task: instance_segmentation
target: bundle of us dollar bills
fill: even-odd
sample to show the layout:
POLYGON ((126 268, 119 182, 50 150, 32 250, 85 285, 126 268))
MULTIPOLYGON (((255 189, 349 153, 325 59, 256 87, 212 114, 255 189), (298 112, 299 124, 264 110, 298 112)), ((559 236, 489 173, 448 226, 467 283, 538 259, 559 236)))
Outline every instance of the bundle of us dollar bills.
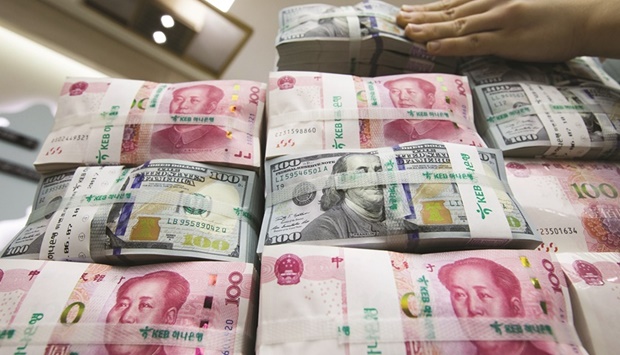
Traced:
POLYGON ((514 199, 507 183, 502 153, 497 150, 429 140, 420 140, 391 148, 317 151, 303 154, 294 154, 268 160, 265 167, 266 181, 266 208, 261 230, 259 253, 263 246, 290 243, 320 244, 419 252, 498 247, 534 249, 541 243, 540 236, 520 206, 514 199))
POLYGON ((476 127, 489 146, 502 150, 505 156, 516 157, 538 157, 600 159, 610 159, 617 160, 620 156, 619 144, 620 128, 620 89, 597 83, 584 83, 578 86, 558 86, 528 82, 518 82, 514 81, 480 85, 473 87, 474 95, 476 127))
POLYGON ((575 86, 585 83, 594 82, 620 89, 620 85, 608 74, 603 70, 601 66, 594 58, 584 56, 574 58, 565 62, 551 63, 534 63, 510 60, 492 56, 468 57, 459 66, 458 73, 468 77, 471 86, 508 82, 524 82, 544 84, 559 86, 575 86))
POLYGON ((92 166, 46 175, 41 179, 27 224, 2 251, 2 258, 17 258, 93 262, 111 264, 132 264, 192 260, 217 260, 251 262, 255 260, 259 219, 262 213, 263 199, 256 172, 177 160, 153 160, 136 167, 112 166, 92 166))
POLYGON ((329 72, 363 76, 392 75, 413 72, 455 73, 457 66, 457 58, 430 56, 422 44, 415 43, 405 38, 403 29, 398 26, 395 21, 399 8, 391 4, 375 0, 367 0, 351 6, 340 7, 324 4, 311 4, 287 7, 282 9, 279 14, 279 30, 276 40, 276 47, 278 54, 277 68, 281 71, 293 70, 329 72))
POLYGON ((620 85, 604 71, 596 60, 590 57, 579 57, 561 63, 532 63, 512 61, 490 56, 469 58, 459 67, 459 73, 467 77, 472 88, 476 127, 488 146, 502 150, 505 156, 531 158, 547 157, 552 158, 613 159, 619 158, 617 151, 620 124, 616 107, 620 101, 620 85))

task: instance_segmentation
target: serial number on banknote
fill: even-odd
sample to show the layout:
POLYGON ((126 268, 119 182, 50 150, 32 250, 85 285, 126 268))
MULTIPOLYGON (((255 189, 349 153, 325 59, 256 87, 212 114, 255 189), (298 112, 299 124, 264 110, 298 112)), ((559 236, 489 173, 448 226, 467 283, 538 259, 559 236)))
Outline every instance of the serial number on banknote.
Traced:
POLYGON ((78 135, 68 136, 63 136, 57 137, 51 140, 51 143, 54 143, 66 141, 83 141, 88 140, 88 135, 82 134, 78 135))
POLYGON ((316 126, 311 128, 307 128, 299 129, 301 128, 291 129, 286 129, 282 131, 278 132, 275 133, 275 137, 282 137, 291 135, 308 134, 312 133, 313 134, 317 132, 316 126))
POLYGON ((324 166, 322 167, 314 167, 296 171, 289 172, 282 174, 278 175, 273 181, 277 183, 298 177, 303 176, 315 175, 324 173, 328 169, 324 166))
POLYGON ((537 228, 537 229, 541 235, 565 235, 576 234, 578 233, 576 228, 572 227, 549 227, 547 228, 537 228))
POLYGON ((227 228, 225 227, 214 226, 214 225, 208 223, 184 219, 171 218, 167 218, 167 225, 174 225, 192 227, 203 229, 211 231, 218 233, 227 233, 227 228))

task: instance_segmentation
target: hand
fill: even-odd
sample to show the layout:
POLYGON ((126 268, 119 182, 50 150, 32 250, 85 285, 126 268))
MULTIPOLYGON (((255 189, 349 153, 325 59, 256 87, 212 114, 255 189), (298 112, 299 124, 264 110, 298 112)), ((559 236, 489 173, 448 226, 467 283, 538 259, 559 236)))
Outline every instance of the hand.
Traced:
MULTIPOLYGON (((413 41, 427 43, 427 49, 431 55, 454 56, 494 55, 517 60, 545 62, 564 61, 579 55, 585 55, 588 40, 587 33, 593 13, 597 14, 596 5, 600 8, 601 0, 445 0, 418 6, 403 5, 396 19, 399 26, 405 28, 405 35, 413 41)), ((614 4, 613 8, 618 8, 619 0, 603 0, 614 4)))

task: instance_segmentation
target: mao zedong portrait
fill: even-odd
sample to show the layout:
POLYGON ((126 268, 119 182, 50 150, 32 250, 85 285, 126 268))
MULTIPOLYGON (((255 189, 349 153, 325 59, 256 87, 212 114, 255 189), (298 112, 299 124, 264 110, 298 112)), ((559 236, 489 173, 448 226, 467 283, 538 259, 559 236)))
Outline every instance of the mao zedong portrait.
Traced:
MULTIPOLYGON (((398 119, 387 122, 384 126, 384 135, 386 142, 390 146, 421 139, 432 139, 443 140, 441 138, 455 130, 456 126, 451 121, 439 120, 431 120, 398 119)), ((435 104, 435 100, 436 88, 434 84, 426 80, 410 76, 399 78, 385 82, 384 85, 389 91, 390 98, 394 107, 415 110, 431 110, 435 104)))
POLYGON ((113 335, 114 324, 145 324, 150 326, 158 324, 165 324, 172 325, 176 323, 178 312, 185 302, 190 292, 189 282, 182 276, 175 272, 167 271, 157 271, 142 276, 131 278, 119 287, 114 305, 108 313, 106 320, 106 349, 110 355, 162 355, 166 354, 164 347, 160 344, 135 345, 115 344, 109 339, 119 339, 113 335))
MULTIPOLYGON (((519 318, 526 317, 522 300, 520 283, 514 273, 505 267, 487 259, 473 257, 459 260, 451 264, 444 265, 439 269, 438 276, 441 283, 449 290, 452 307, 456 316, 462 319, 478 317, 488 317, 492 320, 496 318, 519 318)), ((528 341, 471 341, 477 349, 477 353, 481 355, 500 354, 527 355, 541 355, 550 354, 528 341)), ((462 323, 466 331, 468 325, 464 322, 462 323)))
POLYGON ((225 93, 218 87, 206 84, 200 84, 192 86, 178 88, 173 91, 169 107, 169 113, 176 118, 176 123, 152 134, 152 148, 154 152, 162 152, 172 154, 195 153, 220 148, 228 144, 229 139, 225 130, 217 126, 205 122, 196 124, 193 117, 213 114, 225 93), (190 119, 193 124, 181 123, 183 117, 190 119))
POLYGON ((382 235, 386 235, 387 230, 383 222, 385 218, 384 207, 383 185, 363 186, 345 189, 337 189, 334 185, 334 176, 339 173, 350 172, 366 173, 382 171, 380 158, 371 154, 353 153, 341 156, 332 167, 332 174, 328 180, 327 185, 323 190, 323 194, 320 200, 320 206, 324 213, 309 223, 301 232, 303 240, 318 240, 353 237, 368 237, 382 235))

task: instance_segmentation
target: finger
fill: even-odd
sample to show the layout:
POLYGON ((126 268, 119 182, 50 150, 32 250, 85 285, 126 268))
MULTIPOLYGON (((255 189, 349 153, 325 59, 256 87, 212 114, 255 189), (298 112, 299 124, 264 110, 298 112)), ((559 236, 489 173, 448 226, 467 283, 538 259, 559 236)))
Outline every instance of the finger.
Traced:
POLYGON ((452 21, 429 24, 408 24, 405 28, 405 35, 413 41, 422 42, 427 42, 432 40, 465 36, 471 34, 496 30, 502 26, 498 22, 497 17, 491 16, 487 16, 487 14, 478 14, 470 16, 452 21))
POLYGON ((405 12, 418 11, 440 11, 445 10, 456 7, 468 2, 477 0, 443 0, 421 5, 401 5, 401 11, 405 12))
POLYGON ((420 24, 431 23, 445 22, 469 16, 486 12, 493 8, 497 2, 496 0, 480 0, 476 1, 470 1, 458 6, 448 9, 440 11, 399 12, 397 16, 397 22, 400 18, 401 22, 420 24))
POLYGON ((431 55, 444 56, 478 56, 496 54, 500 52, 502 43, 497 41, 497 35, 493 32, 485 32, 483 33, 476 33, 461 37, 455 38, 448 38, 432 41, 427 43, 427 50, 431 55))

